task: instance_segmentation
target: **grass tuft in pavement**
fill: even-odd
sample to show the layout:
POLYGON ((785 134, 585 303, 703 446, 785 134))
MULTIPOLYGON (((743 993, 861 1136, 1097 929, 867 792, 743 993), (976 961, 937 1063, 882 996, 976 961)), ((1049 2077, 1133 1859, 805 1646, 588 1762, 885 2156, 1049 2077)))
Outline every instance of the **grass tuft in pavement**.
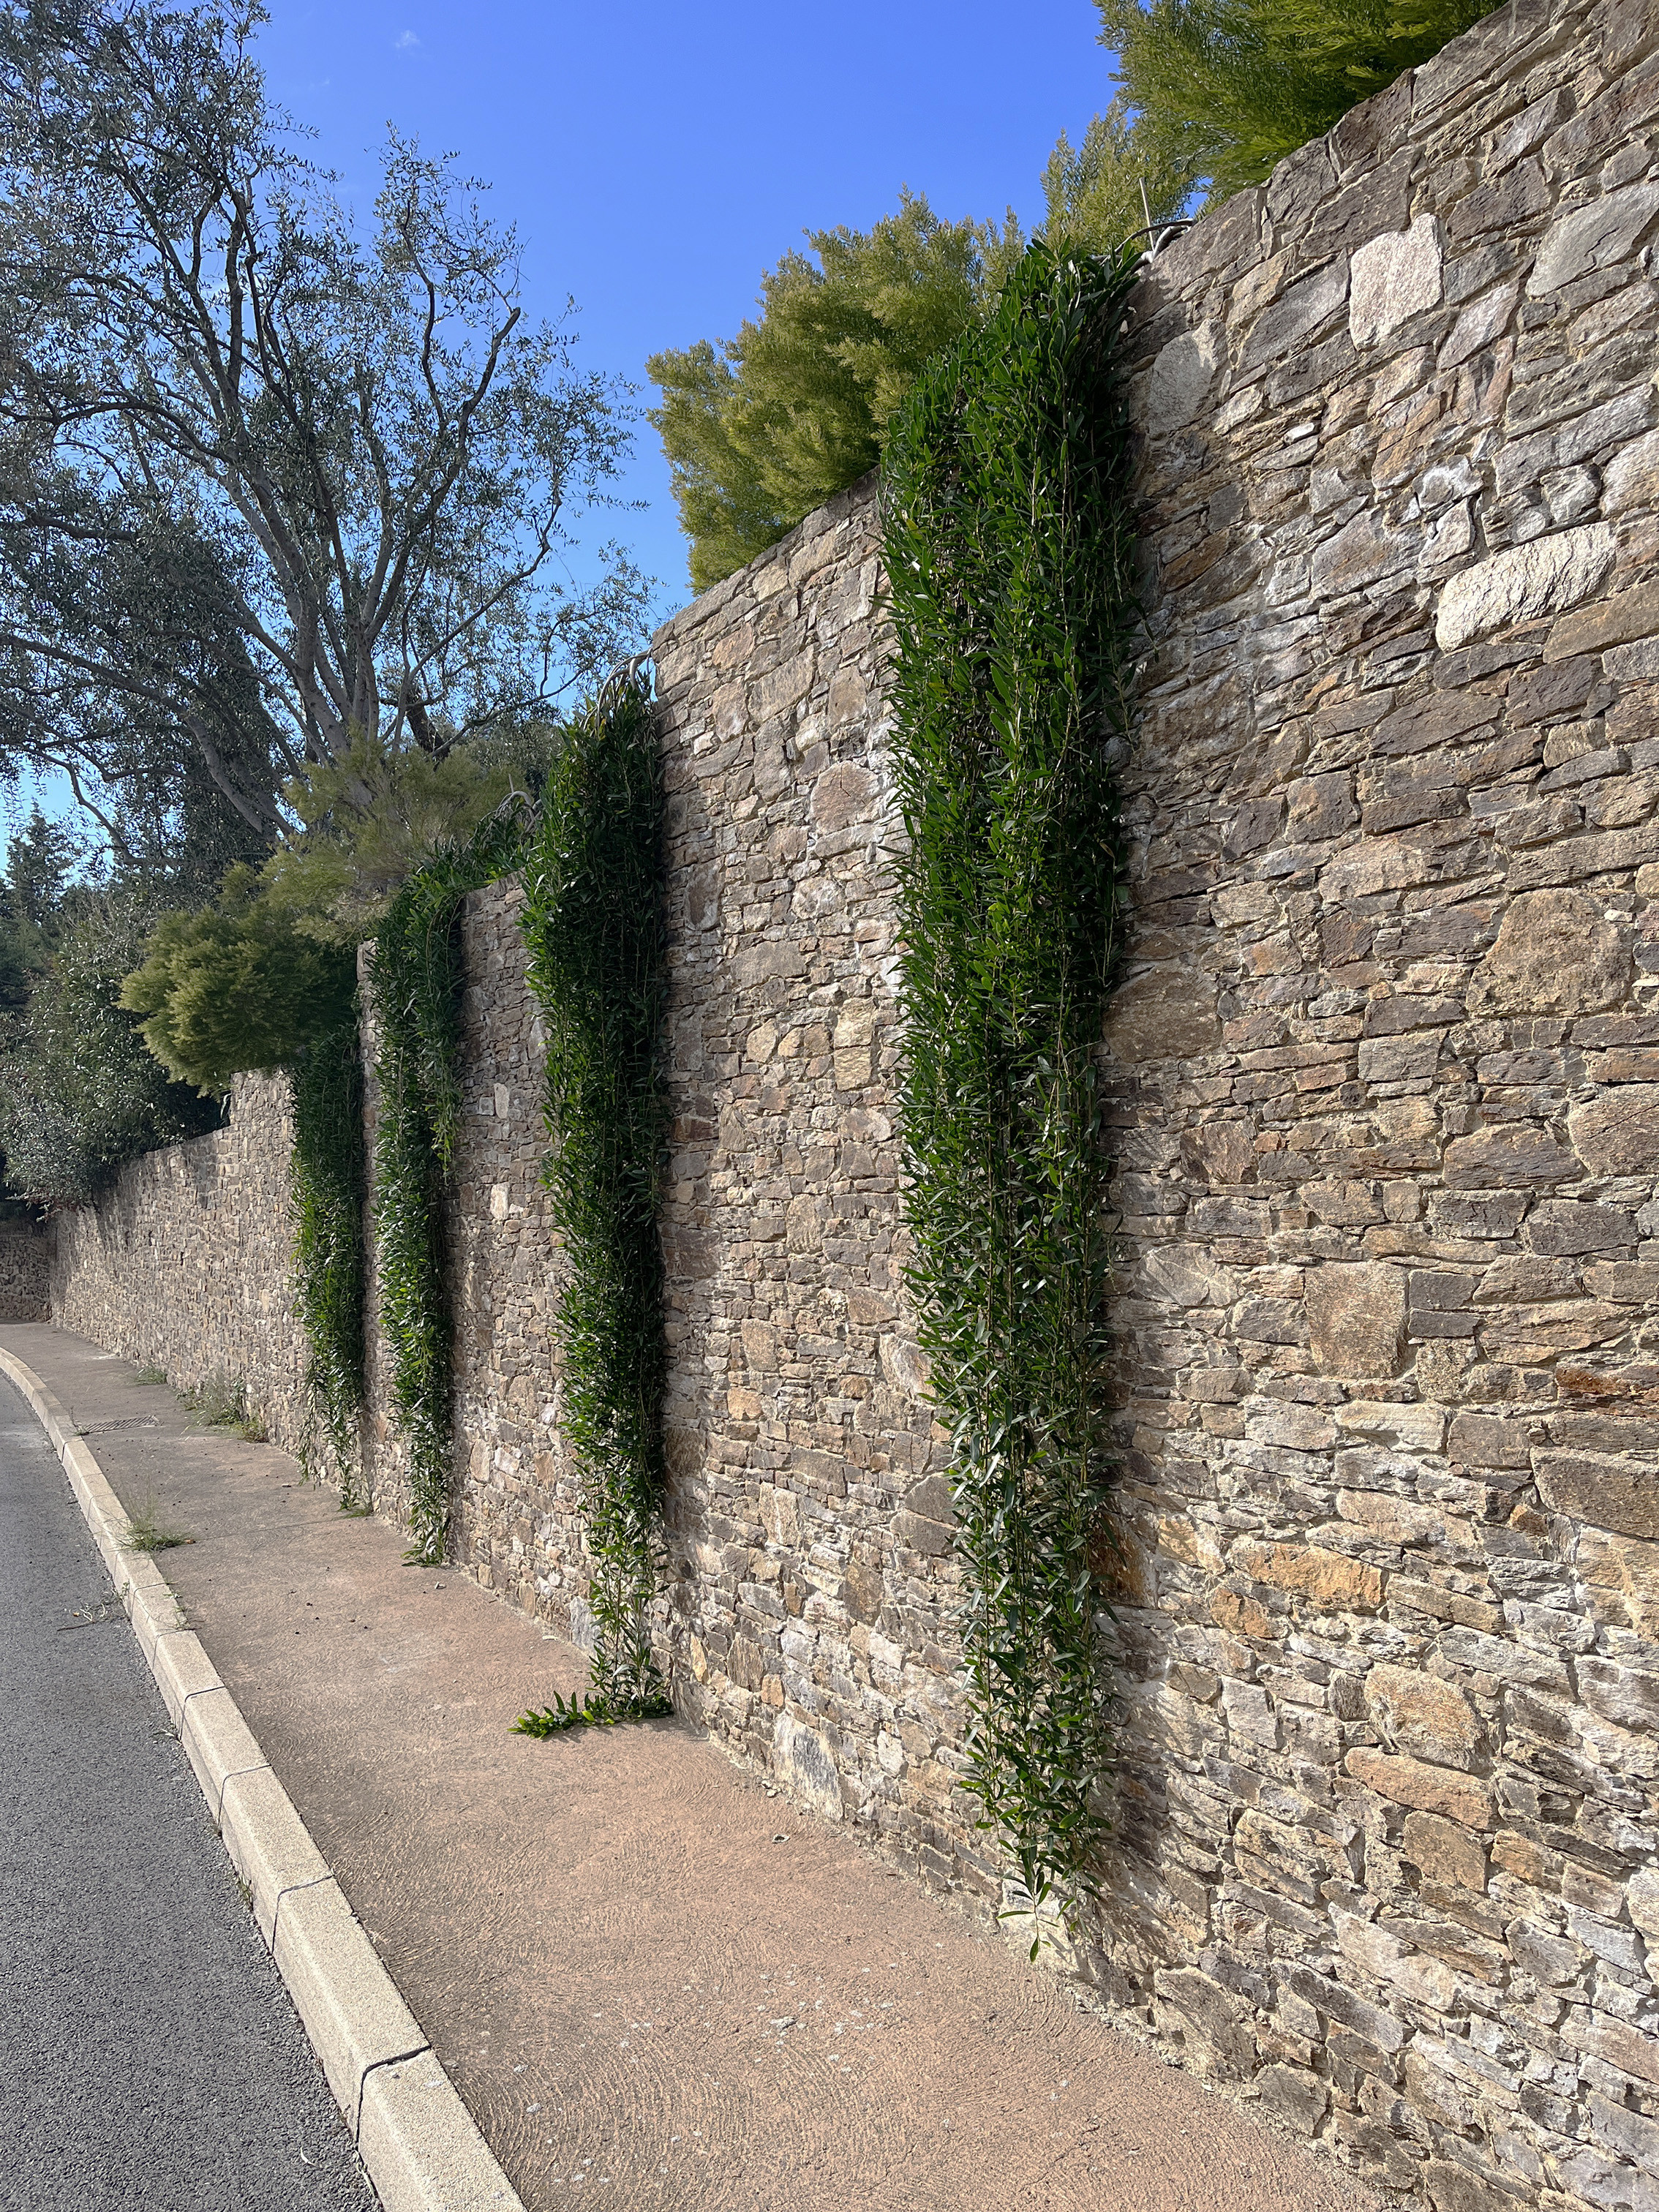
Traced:
POLYGON ((125 1550, 153 1553, 163 1549, 194 1542, 194 1534, 163 1521, 155 1493, 152 1488, 142 1507, 129 1516, 125 1534, 119 1540, 125 1550))

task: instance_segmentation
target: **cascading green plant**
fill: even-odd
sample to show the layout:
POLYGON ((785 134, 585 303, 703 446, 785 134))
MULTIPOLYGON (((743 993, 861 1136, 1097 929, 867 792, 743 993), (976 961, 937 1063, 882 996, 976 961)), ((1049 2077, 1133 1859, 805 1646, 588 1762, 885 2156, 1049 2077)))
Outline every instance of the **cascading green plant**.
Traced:
POLYGON ((564 1428, 580 1470, 596 1644, 587 1698, 523 1716, 517 1726, 529 1735, 672 1711, 652 1651, 649 1610, 661 1579, 660 1511, 665 1478, 662 1411, 666 1367, 658 1213, 669 1122, 660 1048, 666 986, 663 885, 664 799, 656 723, 647 683, 630 671, 570 726, 544 795, 540 831, 523 870, 528 975, 547 1030, 545 1114, 553 1144, 545 1173, 568 1273, 558 1316, 564 1428))
POLYGON ((512 871, 526 842, 522 804, 515 799, 462 842, 441 848, 408 878, 381 922, 369 963, 370 992, 379 1030, 375 1068, 380 1090, 373 1198, 381 1322, 391 1351, 391 1396, 410 1455, 410 1564, 441 1565, 448 1529, 453 1413, 450 1300, 447 1279, 444 1198, 459 1140, 463 1105, 458 1068, 462 1024, 461 906, 467 894, 512 871))
POLYGON ((295 1122, 291 1163, 291 1213, 295 1242, 295 1297, 307 1347, 308 1419, 301 1457, 308 1468, 316 1428, 320 1427, 338 1475, 342 1509, 360 1511, 369 1503, 362 1480, 361 1421, 366 1397, 364 1336, 366 1259, 363 1217, 366 1176, 363 1080, 358 1030, 355 1021, 307 1044, 289 1070, 295 1122))
POLYGON ((985 1827, 1002 1832, 1032 1906, 1074 1911, 1107 1821, 1097 1795, 1112 1753, 1112 1691, 1102 1643, 1095 1563, 1110 1533, 1105 1509, 1111 1462, 1104 1419, 1109 1235, 1098 1054, 1119 940, 1124 863, 1113 763, 1127 733, 1134 623, 1127 427, 1117 367, 1133 261, 1056 253, 1030 247, 988 325, 940 358, 904 404, 884 468, 884 556, 897 642, 891 694, 896 777, 908 841, 898 870, 907 1040, 902 1105, 914 1258, 909 1277, 940 1417, 951 1427, 970 1719, 966 1753, 985 1827))

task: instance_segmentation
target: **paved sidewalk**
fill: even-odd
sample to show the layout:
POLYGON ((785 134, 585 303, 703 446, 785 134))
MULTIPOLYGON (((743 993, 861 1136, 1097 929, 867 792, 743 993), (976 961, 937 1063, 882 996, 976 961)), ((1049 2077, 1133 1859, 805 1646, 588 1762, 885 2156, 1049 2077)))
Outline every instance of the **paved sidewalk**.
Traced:
POLYGON ((18 2212, 370 2212, 354 2147, 274 1965, 252 1923, 187 1762, 58 1461, 27 1403, 0 1377, 0 2209, 18 2212))
POLYGON ((537 1742, 509 1733, 516 1713, 583 1680, 583 1656, 454 1573, 404 1570, 396 1531, 343 1516, 277 1450, 193 1428, 169 1392, 78 1339, 38 1324, 0 1324, 0 1337, 69 1407, 129 1511, 152 1498, 198 1540, 158 1555, 184 1610, 530 2212, 588 2197, 651 2212, 1358 2212, 1376 2201, 1363 2187, 1137 2049, 963 1913, 924 1894, 834 1828, 772 1795, 678 1721, 537 1742))

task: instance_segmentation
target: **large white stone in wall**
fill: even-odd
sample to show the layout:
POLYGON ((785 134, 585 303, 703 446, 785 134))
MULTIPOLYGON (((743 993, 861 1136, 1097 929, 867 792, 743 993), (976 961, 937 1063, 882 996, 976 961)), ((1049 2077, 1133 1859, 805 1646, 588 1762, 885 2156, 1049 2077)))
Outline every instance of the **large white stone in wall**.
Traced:
POLYGON ((1153 360, 1147 396, 1147 424, 1154 434, 1182 427, 1198 414, 1213 382, 1218 358, 1217 332, 1213 325, 1206 323, 1166 343, 1153 360))
POLYGON ((1614 191, 1559 218, 1544 235, 1527 289, 1530 296, 1543 295, 1588 274, 1607 268, 1627 258, 1639 237, 1659 216, 1659 181, 1644 180, 1614 191))
POLYGON ((1436 640, 1442 651, 1452 651, 1468 642, 1577 605, 1599 587, 1613 563, 1615 544, 1608 525, 1600 522, 1539 538, 1506 550, 1452 575, 1443 589, 1437 617, 1436 640))
POLYGON ((1405 324, 1413 315, 1437 303, 1442 295, 1442 255, 1438 223, 1431 215, 1417 217, 1405 231, 1383 234, 1356 249, 1352 258, 1349 299, 1350 334, 1356 347, 1371 346, 1405 324))

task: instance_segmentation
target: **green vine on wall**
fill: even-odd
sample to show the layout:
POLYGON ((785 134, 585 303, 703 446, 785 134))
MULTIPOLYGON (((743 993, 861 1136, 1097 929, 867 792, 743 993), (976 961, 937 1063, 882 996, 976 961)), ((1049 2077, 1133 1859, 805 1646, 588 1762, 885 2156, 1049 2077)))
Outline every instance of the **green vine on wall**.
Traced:
POLYGON ((915 1258, 909 1278, 940 1415, 951 1427, 970 1713, 967 1759, 987 1827, 1003 1832, 1032 1905, 1075 1907, 1107 1820, 1097 1795, 1112 1753, 1112 1691, 1100 1633, 1097 1577, 1111 1462, 1103 1418, 1109 1242, 1098 1054, 1119 940, 1123 858, 1112 763, 1127 732, 1134 608, 1126 417, 1116 365, 1133 261, 1055 255, 1040 243, 1029 249, 989 325, 940 358, 905 404, 884 464, 884 555, 896 632, 894 746, 907 842, 899 884, 908 1040, 902 1107, 915 1258))
POLYGON ((666 988, 663 886, 664 798, 656 724, 647 683, 631 671, 570 727, 544 795, 541 829, 523 871, 528 974, 547 1029, 545 1115, 554 1142, 545 1174, 568 1271, 558 1321, 564 1427, 579 1468, 597 1638, 588 1697, 522 1717, 519 1729, 531 1734, 671 1711, 652 1650, 649 1610, 660 1581, 665 1360, 658 1211, 669 1120, 659 1048, 666 988))
POLYGON ((320 1426, 338 1472, 342 1508, 360 1510, 369 1502, 362 1487, 361 1421, 366 1397, 364 1330, 366 1261, 363 1214, 366 1175, 362 1066, 356 1020, 307 1044, 289 1070, 295 1122, 291 1161, 291 1212, 295 1241, 295 1297, 307 1348, 307 1383, 310 1410, 301 1460, 309 1466, 313 1426, 320 1426))
POLYGON ((511 871, 522 854, 525 836, 521 805, 515 801, 488 819, 465 841, 441 848, 409 877, 380 927, 369 964, 370 989, 379 1031, 374 1069, 380 1088, 373 1200, 381 1324, 391 1353, 391 1397, 410 1454, 410 1563, 441 1564, 448 1528, 453 1390, 444 1213, 445 1193, 459 1140, 463 1106, 458 1066, 462 1024, 461 908, 466 895, 511 871))

